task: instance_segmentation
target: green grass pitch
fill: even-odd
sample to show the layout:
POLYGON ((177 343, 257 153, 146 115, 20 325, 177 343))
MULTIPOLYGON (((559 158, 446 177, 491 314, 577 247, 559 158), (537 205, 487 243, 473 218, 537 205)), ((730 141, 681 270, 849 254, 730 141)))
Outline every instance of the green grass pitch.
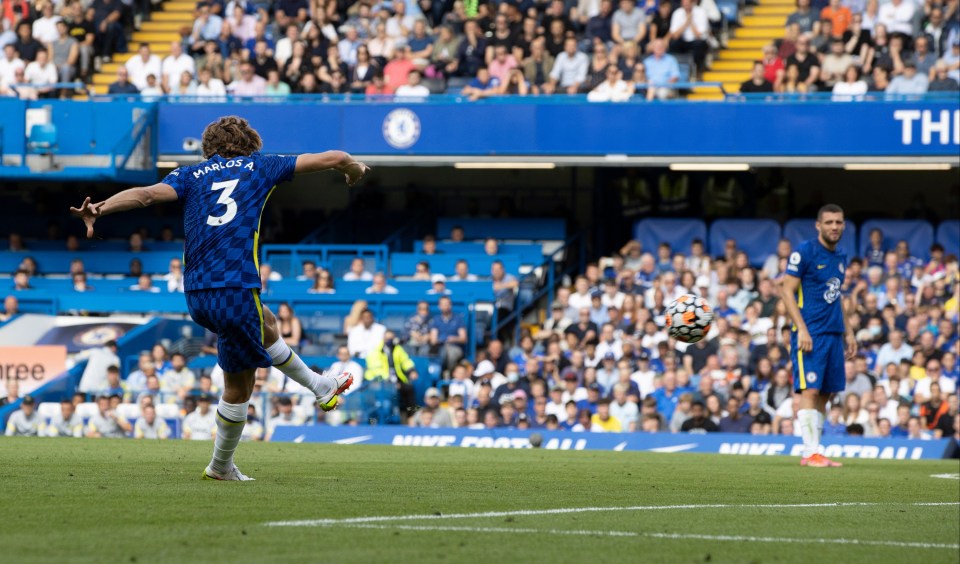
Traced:
POLYGON ((554 562, 947 562, 960 562, 960 480, 930 477, 960 472, 959 461, 896 461, 848 460, 841 469, 801 469, 796 458, 614 452, 455 449, 295 444, 240 444, 237 463, 256 482, 228 483, 199 480, 212 448, 209 443, 47 439, 0 439, 0 562, 554 562), (272 526, 267 523, 309 521, 299 526, 272 526))

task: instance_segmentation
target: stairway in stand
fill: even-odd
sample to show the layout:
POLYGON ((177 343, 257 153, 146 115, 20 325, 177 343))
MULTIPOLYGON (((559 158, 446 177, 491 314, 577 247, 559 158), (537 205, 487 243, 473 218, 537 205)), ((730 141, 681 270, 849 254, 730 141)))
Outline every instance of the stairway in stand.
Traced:
MULTIPOLYGON (((737 93, 741 83, 750 78, 753 61, 762 58, 762 47, 775 40, 783 37, 787 16, 796 10, 795 0, 758 0, 758 5, 747 8, 746 14, 742 19, 742 25, 734 30, 726 48, 721 50, 708 71, 704 73, 703 80, 709 82, 722 82, 727 93, 737 93)), ((702 88, 696 88, 687 98, 691 100, 722 100, 723 96, 714 88, 702 88)))
POLYGON ((166 0, 151 15, 149 21, 142 22, 141 31, 134 31, 129 39, 129 52, 124 54, 118 54, 114 56, 112 62, 104 64, 101 70, 93 76, 93 89, 98 94, 106 94, 110 84, 116 81, 116 74, 119 67, 132 57, 136 56, 139 43, 149 43, 152 53, 162 58, 168 55, 170 51, 170 44, 181 37, 179 31, 185 27, 192 29, 196 3, 192 1, 174 0, 166 0))

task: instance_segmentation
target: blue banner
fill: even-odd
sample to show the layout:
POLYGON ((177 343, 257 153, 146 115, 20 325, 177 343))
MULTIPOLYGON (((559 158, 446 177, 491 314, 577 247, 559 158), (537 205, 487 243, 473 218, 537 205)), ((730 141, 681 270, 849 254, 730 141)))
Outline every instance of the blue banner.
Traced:
MULTIPOLYGON (((593 450, 709 453, 743 455, 778 455, 799 456, 803 443, 799 437, 771 436, 725 433, 696 434, 638 433, 581 433, 534 430, 497 429, 489 430, 407 428, 395 426, 354 426, 334 427, 319 425, 277 427, 272 441, 438 447, 494 448, 531 448, 531 436, 540 434, 542 448, 550 450, 593 450)), ((828 457, 913 460, 920 459, 940 459, 946 456, 954 439, 931 440, 877 439, 858 437, 823 437, 824 455, 828 457)))
POLYGON ((774 102, 713 103, 652 103, 597 104, 574 98, 562 103, 533 98, 514 98, 472 103, 447 96, 414 103, 302 100, 281 104, 273 102, 187 103, 159 103, 159 152, 164 155, 191 154, 183 148, 186 138, 200 139, 203 128, 217 116, 239 113, 258 129, 269 152, 298 153, 337 148, 363 155, 502 156, 858 156, 956 156, 960 147, 960 109, 955 101, 887 101, 848 103, 774 102), (644 135, 643 131, 657 131, 657 135, 644 135))

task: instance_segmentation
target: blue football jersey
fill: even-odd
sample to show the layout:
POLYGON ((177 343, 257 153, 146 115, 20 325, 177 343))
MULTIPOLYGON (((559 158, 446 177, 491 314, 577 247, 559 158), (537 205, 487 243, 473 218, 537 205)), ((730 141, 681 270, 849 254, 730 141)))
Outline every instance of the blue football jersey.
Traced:
POLYGON ((827 249, 816 238, 804 242, 789 256, 786 274, 800 279, 797 300, 802 316, 811 336, 821 334, 844 334, 844 323, 841 296, 841 288, 844 278, 847 259, 845 254, 838 250, 832 252, 827 249))
POLYGON ((256 153, 249 156, 241 156, 227 159, 216 155, 202 163, 177 168, 161 181, 174 188, 184 208, 185 251, 184 258, 184 287, 185 291, 219 288, 260 288, 258 253, 260 219, 267 200, 278 183, 290 180, 294 176, 296 156, 266 156, 256 153))

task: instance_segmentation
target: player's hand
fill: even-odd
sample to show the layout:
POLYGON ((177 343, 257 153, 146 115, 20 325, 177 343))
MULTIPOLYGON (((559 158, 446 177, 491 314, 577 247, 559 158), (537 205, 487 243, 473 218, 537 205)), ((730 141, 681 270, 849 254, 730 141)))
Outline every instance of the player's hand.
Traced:
POLYGON ((87 238, 93 238, 94 234, 94 224, 96 220, 101 214, 101 209, 104 204, 104 201, 97 204, 91 204, 91 198, 87 197, 79 208, 70 207, 70 211, 72 215, 81 219, 87 227, 87 238))
POLYGON ((370 169, 368 166, 361 162, 357 161, 353 161, 345 166, 341 171, 344 173, 347 185, 351 187, 357 183, 370 169))
POLYGON ((798 329, 797 343, 800 350, 808 353, 812 351, 813 344, 812 339, 806 327, 802 327, 798 329))
POLYGON ((846 349, 845 358, 848 360, 852 360, 856 355, 858 351, 858 345, 854 333, 848 331, 845 335, 845 339, 846 349))

